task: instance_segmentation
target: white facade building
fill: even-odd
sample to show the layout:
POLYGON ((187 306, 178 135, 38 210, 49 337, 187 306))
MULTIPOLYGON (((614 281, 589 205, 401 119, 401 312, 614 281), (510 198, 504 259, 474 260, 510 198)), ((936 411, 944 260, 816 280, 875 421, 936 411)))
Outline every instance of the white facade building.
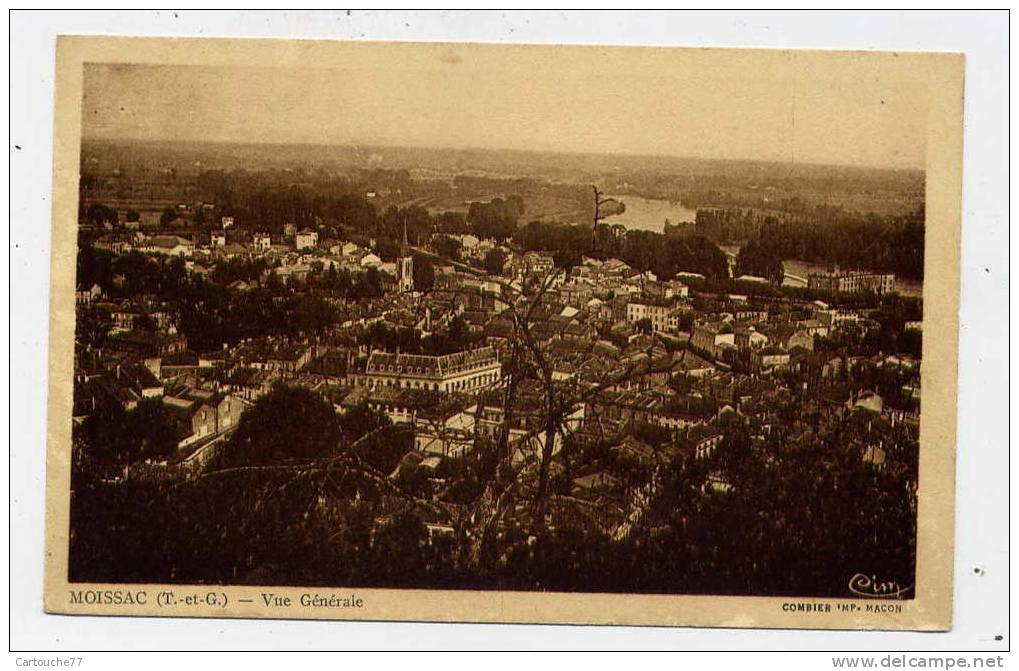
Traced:
POLYGON ((295 248, 298 250, 314 249, 318 244, 318 233, 309 229, 303 229, 295 236, 295 248))
POLYGON ((272 244, 270 235, 266 233, 254 233, 252 240, 252 249, 259 252, 270 251, 272 244))
POLYGON ((424 389, 448 392, 475 392, 499 383, 501 379, 501 365, 493 348, 484 347, 476 349, 440 356, 415 355, 375 351, 370 354, 361 382, 370 388, 385 386, 414 389, 424 389))

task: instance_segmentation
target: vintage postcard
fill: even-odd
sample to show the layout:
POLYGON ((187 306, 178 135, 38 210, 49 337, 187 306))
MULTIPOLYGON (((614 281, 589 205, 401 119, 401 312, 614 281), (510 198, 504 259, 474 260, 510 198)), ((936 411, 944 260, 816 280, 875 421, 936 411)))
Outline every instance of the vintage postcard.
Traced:
POLYGON ((57 42, 45 610, 83 614, 809 628, 942 630, 951 628, 963 81, 963 57, 955 54, 66 36, 57 42))

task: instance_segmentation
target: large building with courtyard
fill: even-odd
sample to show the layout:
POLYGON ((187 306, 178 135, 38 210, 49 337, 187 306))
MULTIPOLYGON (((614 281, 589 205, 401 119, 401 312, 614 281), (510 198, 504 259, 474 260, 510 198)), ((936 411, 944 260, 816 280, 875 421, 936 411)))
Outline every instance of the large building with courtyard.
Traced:
POLYGON ((357 382, 371 388, 388 387, 435 390, 449 393, 479 391, 499 383, 501 379, 501 365, 492 347, 483 347, 475 349, 437 356, 372 351, 369 356, 364 373, 357 375, 357 382))

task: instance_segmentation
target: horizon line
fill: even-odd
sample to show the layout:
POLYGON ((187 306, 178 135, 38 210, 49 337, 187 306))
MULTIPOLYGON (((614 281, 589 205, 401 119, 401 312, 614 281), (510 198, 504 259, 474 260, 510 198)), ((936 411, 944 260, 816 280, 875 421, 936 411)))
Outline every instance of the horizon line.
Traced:
POLYGON ((926 175, 926 166, 900 166, 894 167, 865 164, 769 159, 712 157, 692 155, 636 153, 622 152, 600 152, 569 150, 485 147, 473 146, 428 145, 345 142, 277 141, 205 139, 141 138, 119 138, 81 133, 80 142, 118 142, 186 144, 273 146, 304 146, 330 148, 363 148, 396 150, 403 149, 462 152, 513 152, 527 154, 545 154, 589 157, 670 160, 766 164, 895 172, 915 172, 926 175))

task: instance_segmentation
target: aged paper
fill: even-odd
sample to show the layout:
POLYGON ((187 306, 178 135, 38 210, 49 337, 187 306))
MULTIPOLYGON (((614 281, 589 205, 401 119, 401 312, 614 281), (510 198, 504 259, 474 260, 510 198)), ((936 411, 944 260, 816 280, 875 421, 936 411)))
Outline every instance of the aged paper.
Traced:
POLYGON ((45 606, 47 612, 84 614, 925 630, 951 628, 963 61, 957 54, 78 37, 57 44, 45 606))

